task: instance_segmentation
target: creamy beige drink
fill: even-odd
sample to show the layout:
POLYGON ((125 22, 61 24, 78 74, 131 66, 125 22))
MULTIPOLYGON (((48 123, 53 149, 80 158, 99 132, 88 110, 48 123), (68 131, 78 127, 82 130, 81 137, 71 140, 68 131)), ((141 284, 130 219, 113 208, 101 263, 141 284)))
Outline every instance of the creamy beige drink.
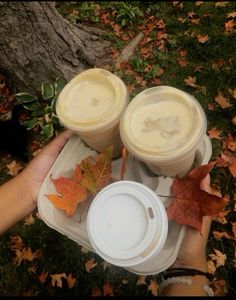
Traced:
POLYGON ((120 132, 123 143, 132 154, 138 159, 146 163, 152 171, 159 175, 174 176, 178 174, 183 175, 187 173, 190 169, 194 160, 196 147, 201 140, 206 130, 206 119, 204 111, 197 101, 190 95, 173 87, 163 86, 151 88, 145 90, 136 96, 131 102, 123 114, 120 124, 120 132))
POLYGON ((72 79, 64 88, 60 94, 56 106, 57 115, 60 121, 64 126, 73 130, 78 133, 83 140, 92 148, 100 152, 104 150, 109 146, 114 145, 114 157, 120 156, 122 144, 119 133, 119 124, 120 116, 127 104, 128 100, 128 95, 126 87, 122 80, 110 72, 103 69, 94 68, 84 71, 72 79))

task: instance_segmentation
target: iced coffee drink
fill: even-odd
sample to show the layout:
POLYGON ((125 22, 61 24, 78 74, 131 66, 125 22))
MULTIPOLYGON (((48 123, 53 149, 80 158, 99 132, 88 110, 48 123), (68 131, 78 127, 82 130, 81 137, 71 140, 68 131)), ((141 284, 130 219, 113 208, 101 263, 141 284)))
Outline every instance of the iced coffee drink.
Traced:
POLYGON ((167 86, 160 86, 147 89, 137 95, 128 106, 121 119, 120 126, 120 132, 122 140, 129 152, 134 155, 137 159, 146 163, 151 170, 158 175, 171 176, 180 175, 184 175, 190 170, 194 160, 196 148, 201 141, 206 131, 207 124, 205 114, 200 104, 192 96, 185 92, 175 88, 167 86))
POLYGON ((72 79, 63 89, 58 98, 56 106, 56 113, 62 125, 77 132, 87 145, 100 152, 112 145, 114 146, 113 157, 118 157, 121 153, 122 144, 119 133, 119 122, 121 114, 127 105, 128 99, 128 95, 126 87, 122 80, 107 70, 96 68, 88 69, 72 79))

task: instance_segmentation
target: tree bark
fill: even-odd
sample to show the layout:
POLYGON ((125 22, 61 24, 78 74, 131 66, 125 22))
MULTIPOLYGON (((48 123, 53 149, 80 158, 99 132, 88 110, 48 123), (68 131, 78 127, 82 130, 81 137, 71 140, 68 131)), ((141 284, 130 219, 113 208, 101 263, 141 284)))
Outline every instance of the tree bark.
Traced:
POLYGON ((106 41, 102 40, 99 32, 80 26, 73 25, 59 14, 55 8, 54 2, 35 2, 14 1, 10 2, 0 2, 0 73, 6 76, 13 91, 14 92, 30 92, 35 94, 39 94, 41 82, 53 82, 57 76, 61 76, 68 81, 83 70, 94 66, 98 67, 102 65, 102 58, 106 56, 110 44, 106 41))

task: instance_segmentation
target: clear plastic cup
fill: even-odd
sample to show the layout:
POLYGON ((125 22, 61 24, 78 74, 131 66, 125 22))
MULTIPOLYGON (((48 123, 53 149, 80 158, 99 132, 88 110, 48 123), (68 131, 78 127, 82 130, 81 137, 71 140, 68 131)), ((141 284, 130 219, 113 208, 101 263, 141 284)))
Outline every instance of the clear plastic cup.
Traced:
POLYGON ((80 135, 81 139, 89 146, 99 152, 101 152, 110 146, 114 145, 113 157, 117 157, 121 155, 122 143, 119 132, 119 123, 120 117, 128 102, 128 93, 124 82, 118 77, 107 70, 96 68, 92 68, 80 73, 80 74, 75 77, 64 87, 59 96, 56 105, 56 113, 61 124, 65 127, 71 129, 80 135))
POLYGON ((136 95, 124 111, 120 121, 120 133, 122 141, 130 153, 139 160, 143 162, 157 175, 169 176, 173 177, 177 175, 182 176, 186 175, 193 165, 196 150, 204 135, 206 133, 207 123, 206 117, 203 109, 196 99, 189 94, 173 87, 167 86, 160 86, 147 89, 136 95))
POLYGON ((167 237, 168 229, 168 221, 165 208, 159 197, 148 187, 140 183, 132 181, 121 181, 110 184, 100 191, 95 197, 89 209, 87 217, 87 229, 90 242, 95 251, 99 255, 105 260, 115 265, 125 267, 139 265, 150 260, 160 252, 164 245, 167 237))

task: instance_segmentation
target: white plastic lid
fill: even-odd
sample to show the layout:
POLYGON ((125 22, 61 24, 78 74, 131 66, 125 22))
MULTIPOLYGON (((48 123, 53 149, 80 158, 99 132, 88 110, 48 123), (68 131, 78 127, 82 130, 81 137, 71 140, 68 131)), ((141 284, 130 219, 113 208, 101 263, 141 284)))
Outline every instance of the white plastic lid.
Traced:
POLYGON ((166 239, 168 228, 168 224, 166 212, 163 204, 156 194, 150 189, 143 184, 132 181, 120 181, 109 185, 97 194, 90 207, 87 218, 87 228, 90 241, 97 253, 107 261, 113 264, 121 266, 133 266, 141 263, 147 260, 155 253, 160 251, 166 239))

